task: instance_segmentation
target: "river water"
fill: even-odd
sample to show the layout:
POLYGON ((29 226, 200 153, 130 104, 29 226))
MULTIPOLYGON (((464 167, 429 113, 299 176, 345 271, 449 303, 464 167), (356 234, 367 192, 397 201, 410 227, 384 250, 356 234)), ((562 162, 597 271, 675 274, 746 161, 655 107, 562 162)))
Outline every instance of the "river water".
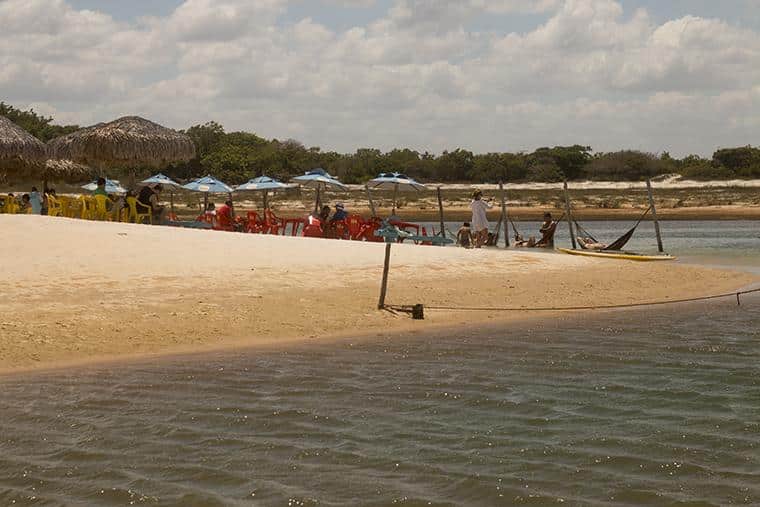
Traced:
MULTIPOLYGON (((228 352, 0 378, 0 505, 514 505, 701 505, 760 504, 760 296, 746 296, 740 308, 731 300, 646 310, 567 315, 547 322, 407 338, 228 352)), ((760 272, 760 226, 755 222, 665 222, 668 250, 693 262, 736 266, 760 272)), ((595 228, 611 236, 621 225, 598 223, 595 228)))

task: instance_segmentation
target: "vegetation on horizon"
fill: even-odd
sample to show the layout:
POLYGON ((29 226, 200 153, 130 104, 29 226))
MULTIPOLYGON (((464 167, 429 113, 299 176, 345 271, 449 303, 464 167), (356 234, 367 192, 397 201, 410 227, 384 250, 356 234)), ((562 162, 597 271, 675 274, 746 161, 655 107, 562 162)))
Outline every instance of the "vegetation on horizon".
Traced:
MULTIPOLYGON (((166 168, 167 176, 189 180, 209 173, 234 185, 263 174, 286 179, 319 166, 348 183, 361 183, 383 172, 399 171, 423 181, 489 183, 501 181, 516 182, 554 182, 564 180, 596 180, 633 181, 668 174, 676 174, 695 179, 760 178, 760 148, 749 146, 716 150, 711 159, 690 155, 680 159, 672 157, 666 152, 660 155, 631 150, 595 154, 591 147, 582 145, 543 147, 529 153, 513 153, 505 152, 478 154, 459 148, 436 155, 404 148, 385 152, 371 148, 362 148, 351 154, 343 154, 332 151, 324 152, 318 147, 307 147, 295 140, 268 140, 249 132, 226 132, 222 125, 214 121, 194 126, 185 131, 196 144, 197 156, 193 161, 166 168)), ((74 131, 78 126, 58 126, 53 124, 53 119, 38 115, 32 110, 24 112, 0 101, 0 114, 9 118, 43 141, 74 131)))

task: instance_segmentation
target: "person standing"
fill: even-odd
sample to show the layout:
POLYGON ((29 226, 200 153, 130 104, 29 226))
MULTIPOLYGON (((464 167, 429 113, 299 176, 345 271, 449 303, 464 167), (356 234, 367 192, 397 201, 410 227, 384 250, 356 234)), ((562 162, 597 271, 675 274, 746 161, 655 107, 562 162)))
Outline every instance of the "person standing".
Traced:
POLYGON ((480 248, 487 242, 489 229, 489 225, 487 217, 487 210, 491 208, 492 204, 483 200, 482 197, 482 193, 480 190, 476 190, 473 194, 473 199, 471 203, 472 214, 471 227, 474 234, 475 244, 475 248, 480 248))
POLYGON ((29 195, 30 201, 29 203, 31 207, 31 213, 37 215, 42 215, 42 207, 43 201, 41 196, 39 192, 36 187, 32 187, 31 192, 29 195))

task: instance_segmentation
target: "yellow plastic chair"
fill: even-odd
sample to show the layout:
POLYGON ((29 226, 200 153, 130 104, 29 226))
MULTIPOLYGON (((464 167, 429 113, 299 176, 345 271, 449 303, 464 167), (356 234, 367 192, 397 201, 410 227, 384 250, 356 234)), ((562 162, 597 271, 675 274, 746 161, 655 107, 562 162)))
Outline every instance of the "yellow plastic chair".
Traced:
POLYGON ((15 198, 10 198, 6 195, 5 202, 3 208, 3 213, 12 214, 16 214, 20 211, 20 206, 15 198))
POLYGON ((63 209, 60 201, 54 196, 47 194, 48 210, 48 216, 63 216, 63 209))
POLYGON ((112 203, 111 199, 104 195, 95 195, 93 198, 94 203, 94 207, 92 217, 93 219, 103 221, 110 221, 111 217, 109 211, 108 212, 109 203, 113 204, 112 203))
POLYGON ((147 218, 150 224, 153 225, 152 211, 150 207, 139 202, 135 196, 126 197, 126 201, 129 209, 128 222, 141 223, 147 218))
POLYGON ((79 210, 81 219, 91 219, 93 215, 93 204, 88 196, 82 195, 77 199, 79 202, 79 210))
POLYGON ((67 196, 57 196, 56 199, 61 209, 61 216, 69 218, 73 218, 75 215, 76 209, 76 202, 67 196))

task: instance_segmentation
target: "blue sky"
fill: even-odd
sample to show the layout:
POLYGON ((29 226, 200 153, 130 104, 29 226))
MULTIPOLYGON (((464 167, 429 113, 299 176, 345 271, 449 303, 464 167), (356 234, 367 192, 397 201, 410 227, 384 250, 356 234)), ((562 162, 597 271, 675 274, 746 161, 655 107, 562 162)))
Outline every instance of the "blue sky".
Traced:
MULTIPOLYGON (((629 14, 639 8, 646 8, 656 20, 663 21, 689 15, 719 18, 738 25, 753 28, 760 28, 760 5, 749 0, 622 0, 622 4, 629 14)), ((332 28, 342 30, 355 26, 360 26, 379 18, 392 6, 392 0, 377 0, 372 7, 338 7, 319 0, 296 0, 290 4, 285 19, 290 21, 310 17, 332 28)), ((157 16, 166 16, 182 3, 182 0, 71 0, 70 4, 78 8, 104 11, 121 20, 128 20, 148 15, 157 16)), ((546 19, 545 15, 510 14, 498 16, 491 15, 483 16, 474 23, 472 27, 498 31, 524 31, 532 29, 546 19)))
POLYGON ((658 152, 710 154, 718 147, 757 144, 760 127, 760 0, 291 0, 0 0, 0 87, 5 101, 20 107, 31 107, 62 122, 85 125, 137 113, 178 129, 213 120, 231 130, 244 129, 271 138, 301 140, 305 145, 350 152, 362 147, 404 147, 433 152, 462 147, 478 152, 531 150, 539 146, 580 143, 602 151, 629 148, 658 152))

